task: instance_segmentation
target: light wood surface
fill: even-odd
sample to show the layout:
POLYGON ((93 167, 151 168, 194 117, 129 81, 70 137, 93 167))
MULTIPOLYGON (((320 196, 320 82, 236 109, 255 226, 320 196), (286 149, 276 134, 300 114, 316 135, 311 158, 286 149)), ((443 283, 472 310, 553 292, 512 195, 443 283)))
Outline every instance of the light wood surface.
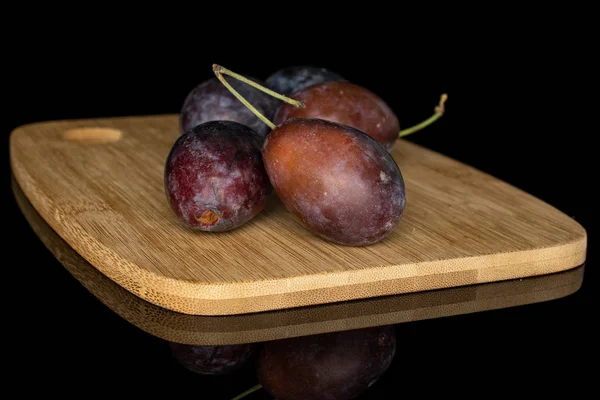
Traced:
POLYGON ((407 207, 405 216, 391 236, 378 244, 367 247, 345 247, 323 241, 304 228, 274 195, 262 214, 240 229, 220 234, 193 232, 180 225, 167 205, 163 182, 163 169, 168 152, 179 134, 177 114, 152 116, 58 121, 30 124, 17 128, 10 136, 11 167, 17 181, 38 212, 69 245, 98 270, 132 293, 156 305, 187 314, 217 315, 240 314, 489 282, 552 273, 584 264, 588 237, 584 228, 571 218, 540 200, 473 168, 405 140, 398 141, 392 153, 401 169, 407 185, 407 207))
POLYGON ((584 275, 584 265, 566 271, 534 277, 467 286, 323 305, 311 306, 288 310, 274 311, 232 316, 201 316, 178 313, 152 304, 129 292, 102 274, 78 254, 52 230, 36 211, 13 179, 13 190, 19 206, 32 228, 44 244, 64 267, 94 296, 118 315, 140 329, 162 339, 174 342, 197 345, 222 345, 259 342, 287 338, 439 318, 512 307, 558 299, 572 294, 580 289, 584 275))

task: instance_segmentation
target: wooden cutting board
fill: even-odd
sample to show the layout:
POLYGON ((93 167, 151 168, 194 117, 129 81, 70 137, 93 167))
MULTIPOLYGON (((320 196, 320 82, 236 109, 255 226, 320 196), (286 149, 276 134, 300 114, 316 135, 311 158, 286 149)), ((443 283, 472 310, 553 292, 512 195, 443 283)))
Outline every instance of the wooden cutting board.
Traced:
POLYGON ((442 289, 291 309, 230 316, 206 316, 182 314, 152 304, 131 293, 105 276, 73 250, 67 243, 56 234, 36 211, 13 179, 13 192, 20 208, 35 233, 63 266, 95 297, 119 316, 145 332, 168 341, 196 345, 226 345, 267 341, 302 336, 388 325, 487 311, 549 301, 571 295, 580 289, 584 275, 584 266, 550 274, 519 279, 442 289))
POLYGON ((179 134, 178 115, 158 115, 34 123, 17 128, 10 136, 11 166, 15 179, 40 215, 71 247, 99 271, 130 292, 156 305, 186 314, 221 315, 250 313, 519 278, 561 271, 583 264, 586 257, 587 236, 584 228, 571 218, 540 200, 473 168, 405 140, 399 140, 392 153, 404 176, 407 188, 407 210, 397 229, 384 241, 370 247, 347 247, 325 242, 304 228, 274 195, 264 211, 248 224, 234 231, 219 234, 194 232, 181 226, 167 205, 163 182, 163 169, 168 152, 179 134))

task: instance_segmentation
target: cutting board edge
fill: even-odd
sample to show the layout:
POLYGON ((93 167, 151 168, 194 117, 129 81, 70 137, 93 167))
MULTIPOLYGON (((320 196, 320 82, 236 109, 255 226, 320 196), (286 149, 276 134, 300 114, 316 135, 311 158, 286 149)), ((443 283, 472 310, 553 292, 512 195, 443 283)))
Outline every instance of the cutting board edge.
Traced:
MULTIPOLYGON (((507 306, 499 304, 491 298, 474 306, 472 302, 467 302, 458 304, 445 304, 414 310, 403 310, 387 312, 366 317, 362 316, 345 319, 339 319, 329 320, 327 324, 311 321, 290 327, 284 326, 252 330, 213 332, 202 332, 191 330, 169 330, 168 334, 164 333, 164 326, 155 326, 149 327, 140 323, 140 329, 146 329, 150 333, 168 340, 184 344, 197 345, 229 345, 243 343, 262 342, 274 340, 358 329, 393 324, 398 324, 464 315, 507 308, 507 306)), ((532 300, 522 301, 523 298, 527 298, 529 294, 517 294, 511 297, 517 306, 522 306, 561 299, 575 294, 582 287, 582 280, 561 287, 560 290, 548 290, 536 293, 536 298, 532 300)))
MULTIPOLYGON (((490 299, 475 306, 471 302, 467 302, 459 304, 441 305, 415 310, 402 310, 346 319, 337 319, 331 320, 326 323, 312 321, 290 327, 284 326, 252 330, 208 332, 182 329, 178 330, 163 326, 152 321, 137 322, 136 326, 158 337, 178 343, 193 345, 230 345, 244 343, 257 343, 274 340, 358 329, 394 324, 398 324, 464 315, 496 310, 506 308, 490 299)), ((550 290, 538 293, 535 299, 524 301, 520 300, 528 297, 526 293, 513 296, 514 301, 518 306, 522 306, 561 299, 572 295, 580 289, 582 281, 563 286, 560 293, 550 290)))

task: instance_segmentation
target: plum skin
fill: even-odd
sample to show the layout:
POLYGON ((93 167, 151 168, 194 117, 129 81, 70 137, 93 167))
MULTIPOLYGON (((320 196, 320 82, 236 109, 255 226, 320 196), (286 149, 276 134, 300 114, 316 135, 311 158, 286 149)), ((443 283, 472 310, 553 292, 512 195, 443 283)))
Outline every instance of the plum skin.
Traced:
POLYGON ((234 229, 246 223, 256 216, 264 207, 269 196, 272 192, 272 187, 263 165, 261 153, 261 138, 247 126, 231 121, 210 121, 194 127, 177 138, 171 149, 166 161, 164 176, 164 185, 169 205, 180 222, 191 229, 214 232, 221 232, 234 229))
POLYGON ((285 339, 264 343, 257 361, 257 377, 264 389, 274 398, 281 400, 346 400, 356 398, 377 382, 390 366, 396 354, 396 337, 393 325, 370 328, 285 339))
POLYGON ((341 245, 364 246, 379 242, 391 233, 402 218, 406 204, 405 184, 398 165, 386 149, 363 132, 347 126, 319 119, 294 118, 286 121, 275 129, 267 136, 262 149, 264 166, 275 191, 286 208, 298 217, 306 227, 322 238, 341 245))
POLYGON ((206 375, 224 375, 235 371, 240 368, 251 358, 258 352, 259 344, 249 344, 229 345, 211 346, 191 345, 172 342, 168 342, 173 356, 178 363, 189 370, 196 373, 206 375))
POLYGON ((374 138, 389 151, 393 148, 400 131, 400 126, 398 118, 391 108, 378 96, 364 87, 346 81, 329 81, 316 84, 295 92, 290 97, 303 102, 306 106, 302 109, 286 103, 281 104, 274 115, 274 122, 277 126, 289 118, 316 118, 323 119, 349 126, 359 130, 374 138))
MULTIPOLYGON (((203 82, 192 89, 186 97, 180 111, 180 133, 184 133, 195 126, 209 121, 224 120, 238 122, 251 128, 263 138, 270 130, 268 126, 255 115, 234 96, 215 76, 203 82)), ((280 101, 244 83, 234 79, 227 79, 227 82, 259 111, 268 118, 271 119, 279 105, 280 101)), ((253 81, 265 85, 263 81, 250 77, 253 81)))
POLYGON ((322 68, 306 65, 300 65, 283 68, 270 75, 265 81, 268 88, 278 93, 285 95, 289 95, 312 85, 323 82, 332 81, 347 81, 342 76, 335 72, 322 68))

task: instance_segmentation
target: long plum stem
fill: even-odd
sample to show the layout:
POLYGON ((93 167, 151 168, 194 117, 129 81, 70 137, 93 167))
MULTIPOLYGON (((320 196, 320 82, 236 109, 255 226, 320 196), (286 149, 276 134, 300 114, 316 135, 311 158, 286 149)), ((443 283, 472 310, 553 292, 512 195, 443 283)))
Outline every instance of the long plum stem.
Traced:
POLYGON ((418 131, 428 126, 440 118, 444 114, 445 110, 444 105, 449 95, 445 94, 442 94, 440 100, 439 104, 435 107, 435 111, 433 115, 427 119, 418 124, 406 129, 400 131, 397 137, 403 137, 418 131))
POLYGON ((287 103, 291 104, 299 108, 304 108, 305 104, 301 101, 293 99, 278 93, 259 84, 243 76, 225 68, 217 64, 213 64, 213 72, 222 74, 230 76, 251 86, 261 91, 287 103))
POLYGON ((258 384, 240 394, 231 400, 239 400, 248 395, 262 388, 262 384, 258 384))
POLYGON ((268 119, 253 106, 241 95, 226 81, 221 73, 221 71, 213 66, 213 70, 216 76, 227 89, 241 102, 254 114, 262 121, 272 129, 275 129, 275 124, 268 119))

